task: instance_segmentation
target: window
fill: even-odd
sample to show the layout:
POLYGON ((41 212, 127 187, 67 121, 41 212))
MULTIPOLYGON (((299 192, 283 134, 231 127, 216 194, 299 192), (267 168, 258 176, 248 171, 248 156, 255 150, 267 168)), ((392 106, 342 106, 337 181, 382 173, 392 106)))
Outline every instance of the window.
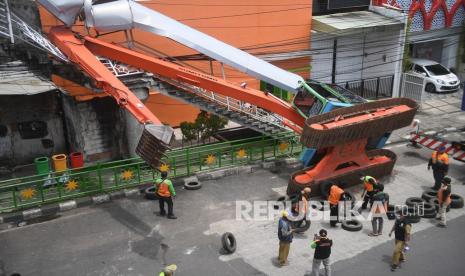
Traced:
POLYGON ((320 84, 316 83, 308 82, 306 83, 316 92, 320 95, 328 100, 335 102, 341 102, 337 97, 327 90, 320 84))
POLYGON ((416 72, 421 74, 424 73, 426 74, 426 72, 422 67, 418 65, 414 65, 413 70, 416 72))
POLYGON ((425 67, 432 76, 436 76, 447 75, 450 73, 449 70, 448 70, 441 65, 439 64, 435 64, 433 65, 425 66, 425 67))
POLYGON ((294 104, 305 116, 316 115, 314 114, 319 114, 320 111, 322 106, 321 102, 316 99, 313 95, 302 89, 299 89, 299 90, 297 94, 294 99, 294 104))
POLYGON ((261 91, 265 91, 271 93, 277 97, 289 102, 292 98, 292 94, 285 90, 268 83, 261 81, 260 84, 260 89, 261 91))

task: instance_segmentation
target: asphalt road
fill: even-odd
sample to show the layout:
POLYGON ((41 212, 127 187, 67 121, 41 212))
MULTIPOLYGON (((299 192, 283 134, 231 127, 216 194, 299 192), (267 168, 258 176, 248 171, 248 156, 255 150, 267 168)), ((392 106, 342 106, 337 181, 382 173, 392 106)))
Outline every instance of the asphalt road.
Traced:
MULTIPOLYGON (((56 276, 111 275, 143 276, 157 275, 164 263, 176 263, 179 268, 176 275, 217 275, 226 276, 249 275, 302 275, 311 268, 312 251, 309 247, 309 240, 320 227, 326 227, 327 223, 314 221, 308 233, 295 238, 290 253, 291 266, 278 269, 273 263, 277 255, 276 221, 236 221, 235 216, 235 200, 276 200, 279 191, 284 192, 289 174, 285 172, 275 173, 263 170, 252 173, 205 182, 201 190, 193 191, 179 190, 175 203, 175 210, 178 220, 169 220, 154 215, 158 209, 156 201, 149 201, 137 196, 91 207, 77 209, 64 213, 59 217, 18 228, 0 230, 0 258, 8 275, 16 271, 25 276, 56 276), (220 235, 227 231, 233 232, 238 242, 238 249, 234 255, 222 255, 220 235), (164 252, 162 244, 169 246, 164 252)), ((431 223, 424 221, 414 227, 414 239, 408 261, 403 268, 394 273, 402 275, 465 275, 462 271, 465 265, 463 256, 465 241, 463 229, 465 222, 464 209, 458 209, 454 214, 458 219, 450 222, 450 228, 437 230, 431 223)), ((331 236, 335 237, 334 256, 334 275, 378 275, 391 274, 388 263, 393 249, 392 240, 368 237, 369 221, 363 231, 351 234, 341 229, 331 229, 331 236)), ((431 172, 426 172, 426 163, 430 152, 425 150, 411 150, 403 145, 393 148, 399 158, 394 175, 383 180, 394 201, 401 204, 409 196, 418 196, 422 189, 432 185, 431 172)), ((465 181, 464 164, 453 163, 450 169, 451 176, 458 181, 465 181)), ((454 191, 465 194, 465 186, 455 183, 454 191)), ((391 222, 384 227, 390 227, 391 222)))
MULTIPOLYGON (((465 250, 465 217, 463 216, 448 223, 448 227, 446 229, 435 227, 419 232, 412 234, 411 248, 407 255, 407 261, 399 268, 395 272, 391 272, 390 265, 394 245, 392 241, 387 242, 364 252, 349 260, 342 261, 338 262, 333 265, 333 275, 353 276, 368 275, 384 276, 385 275, 412 275, 431 276, 435 275, 452 276, 461 276, 465 275, 465 260, 464 256, 465 250)), ((412 230, 415 230, 415 223, 412 230)))

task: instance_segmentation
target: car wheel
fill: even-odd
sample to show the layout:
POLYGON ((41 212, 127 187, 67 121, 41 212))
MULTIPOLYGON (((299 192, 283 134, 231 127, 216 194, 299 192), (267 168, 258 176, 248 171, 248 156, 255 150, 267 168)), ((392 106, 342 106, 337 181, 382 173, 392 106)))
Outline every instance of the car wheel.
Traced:
POLYGON ((435 93, 436 91, 435 85, 431 83, 428 83, 425 88, 425 91, 431 93, 435 93))

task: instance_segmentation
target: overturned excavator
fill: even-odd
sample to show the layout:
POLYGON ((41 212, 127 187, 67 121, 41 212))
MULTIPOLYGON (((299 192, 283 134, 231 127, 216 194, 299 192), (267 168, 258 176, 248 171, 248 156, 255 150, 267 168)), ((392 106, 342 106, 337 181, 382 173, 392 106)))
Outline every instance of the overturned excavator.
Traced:
MULTIPOLYGON (((164 126, 125 85, 102 64, 97 57, 104 57, 154 74, 156 80, 191 102, 202 100, 208 102, 212 98, 203 98, 207 92, 231 98, 254 106, 271 114, 272 121, 261 120, 256 127, 264 130, 277 127, 294 131, 301 135, 301 142, 308 148, 301 157, 307 168, 292 174, 286 193, 292 194, 310 185, 314 195, 319 194, 319 184, 323 181, 341 181, 349 185, 359 183, 359 174, 368 174, 378 177, 391 173, 396 159, 395 153, 382 149, 390 131, 410 125, 418 106, 416 102, 405 98, 389 99, 369 102, 336 85, 328 85, 305 80, 297 75, 277 67, 133 1, 119 0, 96 4, 91 0, 39 0, 37 1, 66 25, 51 28, 48 37, 55 48, 53 54, 58 62, 69 62, 93 79, 94 84, 116 100, 121 107, 127 109, 145 127, 136 151, 153 168, 157 169, 172 138, 173 130, 168 126, 164 126), (267 82, 295 94, 293 104, 286 102, 269 93, 238 85, 202 72, 165 60, 102 41, 94 37, 75 33, 70 29, 79 16, 84 22, 86 27, 101 32, 124 31, 136 28, 171 39, 256 78, 267 82)), ((217 110, 219 115, 229 112, 244 112, 239 109, 217 110)), ((172 91, 166 95, 175 95, 172 91)))

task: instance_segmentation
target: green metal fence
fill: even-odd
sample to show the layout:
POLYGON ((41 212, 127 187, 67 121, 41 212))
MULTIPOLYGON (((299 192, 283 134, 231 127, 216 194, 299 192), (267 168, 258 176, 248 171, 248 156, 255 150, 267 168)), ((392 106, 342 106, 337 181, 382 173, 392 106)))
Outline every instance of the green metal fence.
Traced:
MULTIPOLYGON (((37 206, 45 203, 58 202, 74 198, 118 190, 152 182, 157 177, 159 172, 151 168, 140 158, 127 159, 94 165, 78 169, 71 169, 64 172, 29 176, 0 181, 0 213, 37 206)), ((197 172, 240 165, 255 161, 298 155, 303 149, 298 137, 291 133, 283 133, 272 137, 264 136, 260 138, 254 138, 237 141, 219 143, 174 150, 167 152, 167 156, 163 161, 165 166, 169 171, 171 177, 187 176, 197 172)))

